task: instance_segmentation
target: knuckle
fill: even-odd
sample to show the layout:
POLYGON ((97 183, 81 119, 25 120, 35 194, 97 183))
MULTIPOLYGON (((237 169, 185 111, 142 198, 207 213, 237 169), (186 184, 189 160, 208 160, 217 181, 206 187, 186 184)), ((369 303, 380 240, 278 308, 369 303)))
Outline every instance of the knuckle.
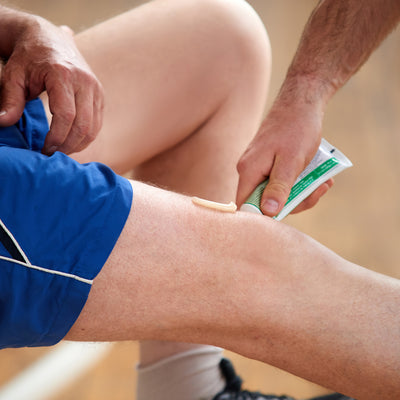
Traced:
POLYGON ((74 126, 74 134, 81 140, 87 137, 90 137, 91 133, 90 127, 91 128, 90 124, 84 121, 82 121, 80 122, 74 126))
POLYGON ((83 83, 89 87, 93 87, 97 89, 95 90, 101 92, 99 91, 103 88, 102 87, 100 83, 96 77, 92 72, 91 70, 81 69, 82 68, 77 68, 76 72, 80 77, 83 83))
POLYGON ((285 163, 291 165, 292 169, 293 168, 301 169, 305 167, 306 161, 306 157, 300 152, 296 150, 298 149, 286 149, 286 151, 285 152, 281 151, 285 156, 285 163))
POLYGON ((2 71, 2 72, 1 76, 3 85, 6 83, 17 84, 21 85, 24 81, 24 74, 17 68, 14 69, 6 66, 2 71))
POLYGON ((236 167, 238 172, 241 174, 246 172, 249 171, 258 169, 258 164, 257 162, 258 158, 255 153, 254 155, 254 151, 252 148, 248 148, 242 156, 238 162, 236 167))
POLYGON ((64 81, 70 81, 72 78, 72 72, 70 67, 61 63, 57 63, 57 64, 52 65, 52 68, 60 79, 64 81))
POLYGON ((291 188, 289 185, 284 182, 280 181, 270 181, 266 187, 269 193, 274 193, 280 197, 281 196, 288 196, 290 192, 291 188))
POLYGON ((61 135, 61 131, 65 136, 70 130, 72 125, 75 118, 75 110, 66 107, 64 108, 61 107, 59 108, 56 107, 52 109, 53 119, 54 126, 57 132, 60 132, 60 137, 61 135))
POLYGON ((27 91, 26 86, 24 73, 21 71, 13 71, 9 69, 5 69, 1 76, 1 80, 2 92, 7 91, 9 98, 13 98, 13 94, 16 89, 25 93, 27 91))
POLYGON ((241 174, 246 170, 247 170, 248 163, 246 157, 242 157, 237 164, 237 171, 241 174))
POLYGON ((91 131, 90 129, 86 136, 86 139, 91 142, 96 139, 96 138, 98 134, 97 130, 92 129, 91 131))
POLYGON ((63 110, 59 112, 59 117, 65 124, 69 124, 73 121, 74 121, 76 114, 75 110, 71 108, 64 108, 63 110))

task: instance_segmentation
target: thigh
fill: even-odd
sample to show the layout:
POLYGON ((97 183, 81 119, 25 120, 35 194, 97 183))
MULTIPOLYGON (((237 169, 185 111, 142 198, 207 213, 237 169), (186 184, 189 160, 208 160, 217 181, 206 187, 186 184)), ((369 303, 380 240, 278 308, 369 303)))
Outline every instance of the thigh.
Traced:
MULTIPOLYGON (((134 194, 131 212, 123 231, 114 249, 101 272, 95 281, 87 303, 77 322, 66 338, 74 340, 93 340, 98 341, 147 339, 185 341, 202 343, 214 337, 215 331, 209 330, 209 326, 223 324, 222 318, 232 318, 237 305, 245 300, 240 277, 248 266, 243 246, 234 244, 240 236, 248 243, 258 235, 241 235, 240 226, 243 221, 243 213, 232 214, 213 211, 193 205, 189 197, 167 191, 132 180, 134 194), (238 291, 229 303, 215 301, 225 290, 231 293, 238 291), (224 224, 229 228, 231 232, 224 232, 224 224)), ((250 215, 253 220, 259 220, 250 215)))
MULTIPOLYGON (((195 0, 156 0, 107 21, 79 34, 76 38, 79 48, 104 86, 106 97, 104 124, 97 140, 86 150, 74 156, 78 161, 102 161, 121 174, 181 142, 209 120, 225 102, 233 88, 244 83, 243 66, 247 56, 238 48, 246 48, 251 43, 260 49, 260 57, 263 61, 267 56, 265 31, 253 10, 244 1, 234 0, 230 2, 218 0, 199 1, 195 0)), ((265 93, 261 96, 257 95, 257 115, 261 114, 265 93)), ((265 83, 269 70, 266 61, 264 74, 261 78, 261 90, 265 91, 265 83)), ((253 72, 252 82, 247 84, 247 92, 252 92, 254 77, 261 71, 253 72)), ((246 98, 243 90, 243 103, 249 100, 249 107, 255 100, 246 98)), ((252 63, 254 57, 249 57, 252 63)))
POLYGON ((194 206, 189 198, 135 182, 132 211, 113 251, 94 284, 85 307, 66 339, 96 341, 150 339, 213 344, 258 359, 335 390, 367 399, 373 391, 378 398, 389 387, 389 397, 398 391, 398 373, 400 365, 399 327, 400 283, 347 262, 316 242, 291 228, 269 218, 245 213, 227 214, 194 206))

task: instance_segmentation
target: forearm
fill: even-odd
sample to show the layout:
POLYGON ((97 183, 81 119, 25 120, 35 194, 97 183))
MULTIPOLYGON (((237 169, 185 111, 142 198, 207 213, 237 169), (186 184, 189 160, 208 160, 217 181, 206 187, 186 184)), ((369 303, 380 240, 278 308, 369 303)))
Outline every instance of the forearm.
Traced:
POLYGON ((295 100, 324 107, 333 94, 358 70, 387 35, 393 30, 400 20, 400 2, 396 0, 373 0, 369 1, 349 0, 322 0, 312 14, 305 28, 296 54, 288 71, 286 79, 281 91, 280 100, 290 103, 295 100))
MULTIPOLYGON (((334 93, 356 72, 369 56, 400 20, 400 2, 396 0, 322 0, 312 14, 306 26, 297 51, 277 97, 254 139, 240 159, 237 167, 240 175, 236 202, 241 205, 255 189, 257 185, 268 177, 269 182, 264 191, 261 201, 261 208, 264 214, 274 216, 280 212, 287 200, 295 180, 313 158, 321 141, 321 128, 326 105, 334 93)), ((301 207, 305 209, 315 204, 320 196, 316 190, 301 207)), ((320 193, 328 189, 326 184, 320 193)))

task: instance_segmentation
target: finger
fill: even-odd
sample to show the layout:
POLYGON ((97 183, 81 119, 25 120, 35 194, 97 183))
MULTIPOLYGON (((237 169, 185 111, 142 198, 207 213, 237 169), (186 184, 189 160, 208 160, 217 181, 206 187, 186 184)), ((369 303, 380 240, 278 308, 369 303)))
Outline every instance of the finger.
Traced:
POLYGON ((94 117, 94 122, 96 129, 97 132, 99 132, 102 126, 103 122, 104 111, 105 103, 105 99, 104 90, 101 84, 99 83, 97 87, 97 90, 93 99, 94 103, 94 108, 95 112, 94 117))
POLYGON ((260 183, 266 180, 270 169, 272 165, 273 157, 268 157, 268 154, 264 154, 262 160, 263 158, 264 163, 261 170, 258 164, 251 163, 247 160, 256 159, 258 157, 251 157, 250 152, 245 154, 240 160, 237 166, 237 169, 239 173, 239 179, 236 199, 236 203, 239 207, 248 199, 251 194, 260 183), (270 164, 267 160, 271 160, 270 164))
POLYGON ((287 158, 276 157, 275 162, 273 166, 269 177, 269 181, 264 191, 261 201, 261 209, 264 214, 272 217, 276 215, 280 212, 287 200, 291 189, 296 179, 304 168, 304 162, 295 157, 287 158))
POLYGON ((330 179, 324 183, 320 186, 308 197, 294 209, 291 213, 293 214, 301 212, 309 209, 315 206, 318 202, 321 197, 324 196, 333 185, 334 183, 333 179, 330 179))
POLYGON ((79 90, 75 95, 75 99, 76 115, 70 130, 63 143, 58 147, 58 151, 64 152, 65 154, 69 154, 73 152, 76 152, 84 148, 84 141, 87 140, 91 141, 93 136, 96 135, 92 132, 93 128, 93 103, 92 92, 89 90, 79 90))
POLYGON ((68 134, 75 119, 76 111, 74 93, 70 85, 64 85, 57 83, 52 85, 47 89, 49 100, 49 108, 52 115, 52 119, 49 132, 46 137, 42 152, 49 155, 53 154, 64 142, 68 134))
MULTIPOLYGON (((101 85, 98 81, 94 89, 94 93, 92 103, 92 109, 90 109, 91 113, 91 128, 88 133, 84 135, 82 140, 79 144, 75 143, 73 150, 68 152, 77 152, 81 151, 87 147, 97 136, 101 128, 103 120, 104 104, 104 92, 101 85)), ((89 96, 86 104, 89 105, 89 96)))
POLYGON ((244 173, 240 175, 239 174, 238 188, 236 200, 236 203, 239 208, 245 202, 260 183, 266 180, 265 175, 244 173))
POLYGON ((93 126, 92 135, 86 136, 82 142, 80 148, 75 151, 80 151, 87 147, 97 136, 102 126, 103 121, 104 105, 104 94, 103 89, 100 84, 96 93, 93 97, 93 120, 92 122, 93 126))
POLYGON ((21 118, 25 105, 26 99, 25 80, 23 72, 18 68, 13 69, 13 66, 5 66, 2 72, 1 99, 0 116, 0 126, 9 126, 14 124, 21 118))

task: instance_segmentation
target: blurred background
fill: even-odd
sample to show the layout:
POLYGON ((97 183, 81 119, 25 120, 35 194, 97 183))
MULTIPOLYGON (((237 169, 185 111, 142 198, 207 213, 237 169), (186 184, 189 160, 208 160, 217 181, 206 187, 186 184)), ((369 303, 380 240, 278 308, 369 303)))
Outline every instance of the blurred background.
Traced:
MULTIPOLYGON (((400 220, 400 30, 389 36, 358 73, 335 97, 329 105, 323 125, 323 136, 342 151, 352 160, 354 167, 339 175, 334 186, 321 202, 313 210, 294 216, 288 217, 285 221, 310 235, 349 260, 393 277, 400 278, 399 256, 400 220)), ((136 343, 121 343, 115 345, 98 364, 51 400, 110 400, 133 399, 136 381, 135 366, 137 362, 138 350, 136 343)), ((267 111, 283 80, 285 73, 296 48, 303 28, 317 0, 248 0, 250 4, 258 11, 268 31, 272 46, 272 79, 267 111)), ((78 32, 94 24, 139 5, 145 1, 133 0, 91 0, 13 0, 5 4, 39 14, 57 24, 66 24, 78 32)), ((283 393, 300 398, 326 393, 324 389, 279 370, 229 353, 233 359, 248 388, 270 393, 283 393)), ((0 350, 0 385, 3 385, 35 361, 48 353, 50 349, 22 349, 18 350, 0 350)))

